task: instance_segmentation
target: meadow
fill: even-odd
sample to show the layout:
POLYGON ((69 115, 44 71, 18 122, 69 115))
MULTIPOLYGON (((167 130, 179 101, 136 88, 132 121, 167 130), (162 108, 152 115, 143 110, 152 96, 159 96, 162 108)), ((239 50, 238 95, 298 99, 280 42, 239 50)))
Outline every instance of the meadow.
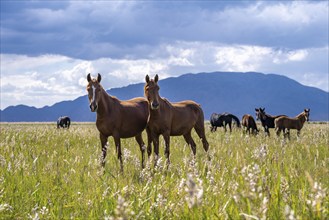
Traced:
MULTIPOLYGON (((243 134, 242 130, 234 129, 232 133, 225 133, 221 127, 214 133, 210 133, 209 124, 206 125, 206 134, 210 147, 208 154, 204 152, 201 142, 193 130, 193 137, 197 144, 197 156, 193 157, 189 148, 182 137, 171 137, 171 164, 167 170, 164 155, 164 144, 161 137, 160 159, 158 166, 154 168, 152 156, 148 161, 145 169, 141 169, 141 156, 139 148, 134 139, 122 139, 124 171, 122 174, 111 137, 105 167, 100 166, 101 149, 98 132, 94 123, 74 123, 69 130, 57 129, 55 124, 2 124, 0 138, 0 219, 329 219, 329 124, 309 123, 305 124, 300 137, 296 138, 296 131, 291 131, 291 140, 284 140, 282 136, 277 139, 272 128, 270 137, 265 137, 262 131, 257 137, 243 134)), ((147 136, 144 131, 144 142, 147 136)))

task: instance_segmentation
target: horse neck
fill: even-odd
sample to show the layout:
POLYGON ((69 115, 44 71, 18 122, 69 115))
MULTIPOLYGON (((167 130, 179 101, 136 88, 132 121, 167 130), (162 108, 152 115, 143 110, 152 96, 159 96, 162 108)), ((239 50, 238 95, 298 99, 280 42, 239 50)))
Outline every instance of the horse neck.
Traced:
POLYGON ((299 120, 302 124, 303 125, 304 124, 306 120, 305 113, 303 113, 305 112, 301 113, 295 117, 299 119, 299 120))
POLYGON ((100 117, 106 115, 108 115, 110 112, 110 106, 113 106, 114 101, 114 97, 113 99, 102 87, 101 91, 100 96, 101 94, 98 104, 97 116, 100 117))
POLYGON ((264 113, 264 114, 261 115, 261 117, 259 117, 261 122, 265 123, 269 118, 269 115, 264 113))
POLYGON ((264 114, 267 119, 274 119, 274 117, 273 116, 268 114, 264 114))

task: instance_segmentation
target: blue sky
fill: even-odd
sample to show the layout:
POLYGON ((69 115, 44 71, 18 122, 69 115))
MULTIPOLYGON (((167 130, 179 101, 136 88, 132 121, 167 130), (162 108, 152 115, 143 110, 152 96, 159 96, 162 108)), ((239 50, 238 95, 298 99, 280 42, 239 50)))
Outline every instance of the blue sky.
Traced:
POLYGON ((305 85, 313 86, 329 92, 328 65, 329 1, 87 1, 21 1, 3 0, 1 6, 1 110, 10 105, 23 104, 40 107, 53 104, 59 101, 72 99, 85 94, 86 76, 90 71, 94 75, 101 72, 104 88, 122 87, 129 84, 143 82, 146 74, 154 75, 158 73, 161 79, 188 73, 223 71, 254 71, 285 75, 305 85))

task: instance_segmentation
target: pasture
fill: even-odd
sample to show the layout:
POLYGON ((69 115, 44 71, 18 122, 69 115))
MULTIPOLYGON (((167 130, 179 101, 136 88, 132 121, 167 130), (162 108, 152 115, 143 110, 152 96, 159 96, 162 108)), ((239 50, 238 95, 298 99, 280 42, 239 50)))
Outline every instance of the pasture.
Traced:
MULTIPOLYGON (((276 137, 272 128, 270 137, 265 137, 262 129, 257 137, 245 135, 238 129, 225 133, 221 127, 214 133, 210 132, 209 123, 206 124, 206 134, 209 145, 209 156, 204 152, 201 141, 193 130, 192 134, 197 146, 197 151, 195 160, 190 148, 186 144, 183 137, 171 137, 171 165, 167 171, 165 162, 163 138, 161 136, 159 166, 153 169, 153 158, 146 163, 146 168, 142 170, 140 150, 134 138, 121 140, 124 172, 120 173, 120 164, 113 146, 113 138, 109 137, 109 146, 104 169, 100 166, 101 148, 98 132, 94 123, 73 123, 69 129, 56 129, 56 124, 5 124, 1 125, 0 144, 0 219, 156 219, 329 219, 329 124, 306 123, 302 130, 300 138, 296 138, 296 131, 291 131, 291 140, 276 137)), ((143 138, 146 143, 146 134, 144 130, 143 138)))

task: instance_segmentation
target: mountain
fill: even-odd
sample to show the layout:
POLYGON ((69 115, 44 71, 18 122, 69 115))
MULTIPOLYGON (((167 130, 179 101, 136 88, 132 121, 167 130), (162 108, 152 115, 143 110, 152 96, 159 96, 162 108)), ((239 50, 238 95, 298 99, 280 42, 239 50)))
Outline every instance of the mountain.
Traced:
MULTIPOLYGON (((273 115, 280 114, 284 114, 294 117, 306 108, 311 108, 310 117, 311 121, 329 121, 329 93, 316 88, 305 86, 295 81, 284 76, 273 74, 266 74, 251 72, 246 73, 236 72, 215 72, 209 73, 187 74, 162 80, 159 74, 160 95, 173 102, 190 99, 199 103, 203 109, 205 114, 205 119, 209 120, 210 115, 214 112, 218 113, 229 112, 236 115, 240 118, 245 114, 249 114, 254 115, 254 109, 260 107, 265 107, 266 112, 273 115)), ((96 115, 90 111, 87 95, 78 98, 72 101, 65 101, 41 108, 30 107, 22 105, 8 107, 1 112, 1 121, 5 122, 38 121, 56 121, 59 116, 64 115, 70 116, 72 121, 95 121, 96 115)), ((120 88, 116 88, 106 91, 110 94, 124 100, 139 96, 143 96, 143 89, 144 83, 139 83, 120 88)))

